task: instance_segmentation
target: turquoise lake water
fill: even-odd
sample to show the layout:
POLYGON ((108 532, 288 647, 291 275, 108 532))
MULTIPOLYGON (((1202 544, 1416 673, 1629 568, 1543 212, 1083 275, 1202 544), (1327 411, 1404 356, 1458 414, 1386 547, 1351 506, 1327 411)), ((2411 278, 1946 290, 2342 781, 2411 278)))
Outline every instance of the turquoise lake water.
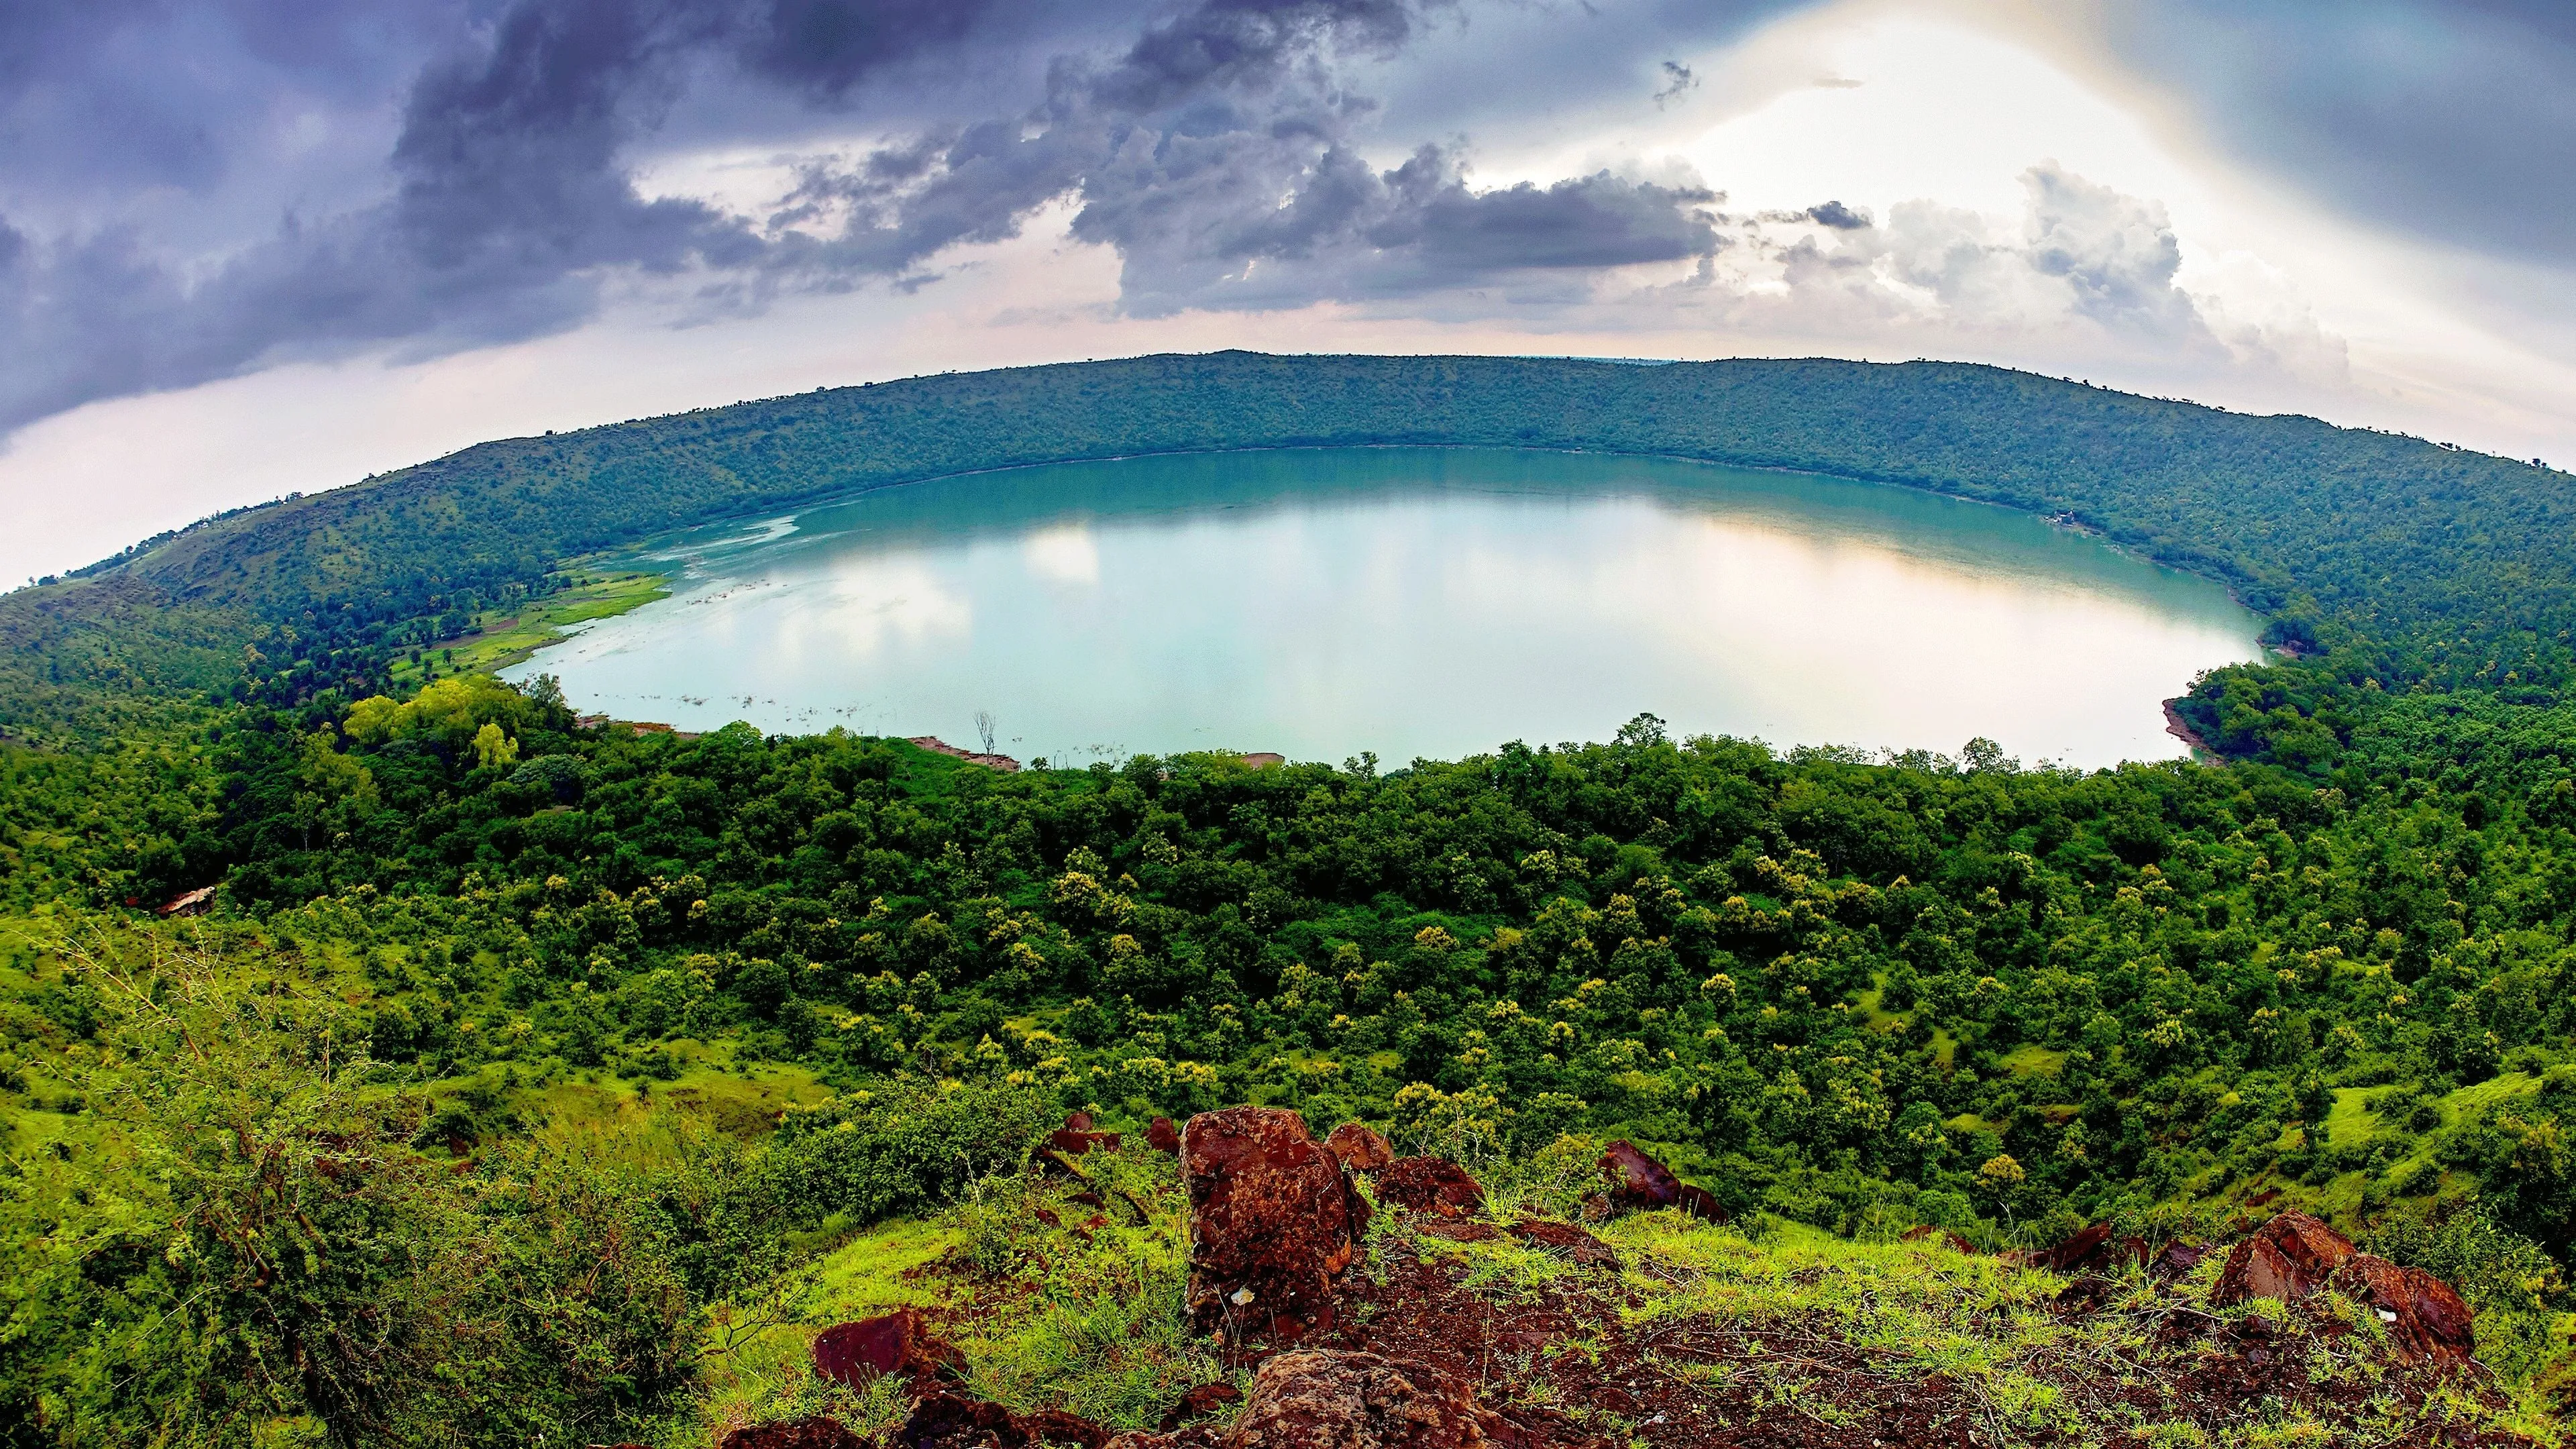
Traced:
POLYGON ((1193 749, 1264 750, 1336 762, 1368 750, 1386 765, 1484 752, 1506 741, 1603 740, 1640 711, 1663 716, 1673 732, 1949 752, 1982 734, 2021 758, 2087 766, 2181 755, 2160 711, 2201 669, 2257 657, 2258 622, 2214 583, 2159 568, 2031 516, 1892 487, 1661 460, 1484 450, 1338 449, 1194 455, 1040 467, 914 484, 664 541, 633 560, 674 574, 674 597, 590 626, 511 673, 554 672, 578 707, 700 730, 743 719, 771 731, 931 735, 976 748, 976 713, 989 712, 1003 753, 1067 764, 1193 749))

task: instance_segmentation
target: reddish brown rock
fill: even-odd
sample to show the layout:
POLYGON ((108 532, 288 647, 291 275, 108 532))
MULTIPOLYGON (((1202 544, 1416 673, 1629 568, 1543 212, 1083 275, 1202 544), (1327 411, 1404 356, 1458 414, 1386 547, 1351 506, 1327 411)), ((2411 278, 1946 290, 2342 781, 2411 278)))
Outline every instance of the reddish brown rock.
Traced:
POLYGON ((1068 1115, 1063 1126, 1051 1134, 1045 1143, 1048 1148, 1069 1157, 1079 1157, 1095 1147, 1115 1149, 1121 1145, 1121 1133, 1092 1130, 1094 1120, 1088 1112, 1077 1111, 1068 1115))
POLYGON ((912 1375, 963 1369, 963 1359, 955 1349, 932 1334, 918 1311, 907 1308, 884 1315, 829 1327, 816 1337, 811 1350, 816 1375, 860 1388, 882 1375, 912 1375))
POLYGON ((1678 1206, 1685 1214, 1708 1222, 1722 1224, 1730 1221, 1730 1216, 1712 1193, 1696 1185, 1685 1183, 1680 1188, 1678 1206))
POLYGON ((1374 1183, 1380 1202, 1452 1219, 1481 1213, 1485 1198, 1480 1184, 1460 1166, 1440 1157, 1420 1156, 1395 1159, 1377 1172, 1374 1183))
POLYGON ((1504 1236, 1501 1230, 1488 1223, 1465 1218, 1453 1219, 1427 1215, 1417 1225, 1417 1230, 1425 1236, 1456 1242, 1484 1242, 1498 1240, 1504 1236))
POLYGON ((1728 1216, 1708 1191, 1682 1182, 1665 1165, 1623 1139, 1610 1144, 1599 1164, 1608 1183, 1607 1204, 1614 1211, 1674 1208, 1713 1222, 1725 1222, 1728 1216))
POLYGON ((2223 1307, 2258 1297, 2288 1302, 2303 1299, 2319 1289, 2355 1252, 2350 1241, 2314 1217, 2296 1211, 2278 1215, 2237 1245, 2231 1252, 2211 1300, 2223 1307))
POLYGON ((1019 1416, 1014 1420, 1031 1449, 1041 1446, 1072 1446, 1076 1449, 1103 1449, 1110 1435, 1106 1429, 1092 1421, 1062 1410, 1045 1410, 1034 1414, 1019 1416))
POLYGON ((1244 1395, 1232 1385, 1224 1382, 1212 1382, 1192 1389, 1165 1415, 1160 1427, 1166 1433, 1176 1430, 1186 1423, 1220 1413, 1243 1401, 1244 1395))
POLYGON ((1300 1351, 1276 1355, 1261 1364, 1244 1411, 1227 1440, 1229 1449, 1478 1449, 1494 1441, 1486 1426, 1492 1420, 1461 1388, 1443 1381, 1423 1366, 1362 1352, 1300 1351))
POLYGON ((2459 1294, 2446 1282, 2423 1269, 2400 1266, 2368 1253, 2357 1253, 2348 1258, 2332 1279, 2333 1286, 2371 1308, 2378 1315, 2400 1359, 2406 1363, 2451 1366, 2469 1362, 2475 1350, 2471 1312, 2459 1294))
POLYGON ((866 1444, 840 1423, 827 1417, 816 1416, 800 1420, 751 1426, 733 1431, 721 1441, 720 1449, 866 1449, 866 1444))
POLYGON ((1526 1218, 1511 1225, 1508 1230, 1512 1236, 1525 1242, 1563 1254, 1580 1266, 1619 1271, 1623 1265, 1617 1254, 1591 1234, 1570 1224, 1531 1218, 1526 1218))
POLYGON ((1974 1245, 1957 1232, 1928 1225, 1919 1225, 1906 1231, 1900 1240, 1911 1243, 1930 1239, 1963 1254, 1974 1255, 1977 1251, 1974 1245))
POLYGON ((2093 1312, 2121 1297, 2126 1290, 2122 1281, 2097 1273, 2086 1273, 2076 1278, 2057 1294, 2052 1301, 2062 1309, 2074 1312, 2093 1312))
POLYGON ((1069 1446, 1073 1449, 1103 1449, 1111 1435, 1092 1421, 1058 1410, 1016 1416, 1000 1404, 936 1390, 917 1401, 907 1419, 887 1438, 888 1449, 1039 1449, 1043 1446, 1069 1446))
POLYGON ((1315 1141, 1294 1111, 1246 1106, 1195 1115, 1183 1130, 1181 1162, 1192 1208, 1189 1302, 1196 1323, 1237 1342, 1249 1331, 1288 1341, 1332 1326, 1331 1280, 1350 1263, 1363 1218, 1340 1160, 1315 1141))
POLYGON ((1170 1155, 1177 1155, 1180 1149, 1180 1138, 1178 1130, 1169 1117, 1156 1116, 1149 1125, 1146 1136, 1147 1143, 1153 1150, 1170 1155))
POLYGON ((2095 1225, 2082 1229, 2050 1248, 2015 1252, 2005 1255, 2007 1261, 2023 1266, 2070 1274, 2096 1270, 2110 1265, 2113 1260, 2112 1229, 2107 1225, 2095 1225))
POLYGON ((1335 1128, 1326 1140, 1326 1147, 1352 1171, 1365 1174, 1377 1172, 1396 1160, 1393 1148, 1383 1135, 1361 1123, 1347 1122, 1335 1128))
POLYGON ((2149 1263, 2150 1271, 2160 1279, 2172 1279, 2186 1276, 2198 1266, 2209 1250, 2193 1244, 2173 1242, 2151 1255, 2149 1263))

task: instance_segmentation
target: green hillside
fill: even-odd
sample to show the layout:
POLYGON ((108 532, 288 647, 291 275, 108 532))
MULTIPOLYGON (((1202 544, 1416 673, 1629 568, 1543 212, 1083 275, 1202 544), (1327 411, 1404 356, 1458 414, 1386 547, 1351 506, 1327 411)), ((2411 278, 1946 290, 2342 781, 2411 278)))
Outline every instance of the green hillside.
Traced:
POLYGON ((228 515, 149 543, 70 580, 0 598, 8 673, 0 678, 0 728, 37 738, 100 716, 62 688, 124 680, 97 631, 137 638, 135 609, 177 608, 150 652, 175 659, 221 627, 258 631, 249 679, 307 690, 375 681, 396 653, 459 632, 478 607, 547 590, 565 560, 662 531, 872 487, 992 468, 1176 450, 1384 443, 1448 443, 1662 454, 1890 482, 2061 516, 2164 562, 2221 579, 2272 620, 2272 639, 2328 658, 2303 671, 2235 671, 2208 687, 2193 717, 2235 751, 2262 751, 2279 737, 2307 764, 2347 743, 2358 691, 2483 688, 2516 705, 2550 705, 2569 668, 2576 585, 2564 540, 2576 526, 2576 497, 2563 474, 2406 438, 2290 418, 2253 418, 1981 366, 1749 360, 1647 367, 1545 359, 1285 357, 1224 353, 924 377, 482 446, 353 486, 228 515), (2268 716, 2283 705, 2327 719, 2323 730, 2268 716))
MULTIPOLYGON (((2190 1356, 2131 1338, 2147 1305, 2052 1329, 2046 1277, 1888 1240, 1928 1224, 1989 1247, 2051 1244, 2081 1223, 2215 1241, 2239 1218, 2299 1205, 2457 1283, 2478 1313, 2484 1387, 2376 1379, 2328 1332, 2269 1443, 2384 1442, 2435 1416, 2545 1439, 2568 1376, 2576 1154, 2576 706, 2569 685, 2576 493, 2564 475, 2381 434, 2234 415, 1981 367, 1768 361, 1646 367, 1514 359, 1276 358, 1223 354, 916 379, 482 447, 338 491, 227 515, 0 606, 0 1443, 708 1443, 718 1429, 822 1403, 797 1355, 819 1321, 965 1282, 1066 1302, 1070 1317, 977 1327, 978 1382, 1022 1408, 1104 1403, 1141 1425, 1202 1369, 1208 1344, 1176 1325, 1167 1241, 1032 1239, 986 1205, 1052 1203, 1022 1172, 1044 1127, 1081 1108, 1123 1127, 1247 1101, 1374 1123, 1538 1194, 1614 1136, 1649 1144, 1738 1218, 1729 1234, 1640 1221, 1611 1231, 1637 1277, 1609 1325, 1746 1313, 1823 1346, 1852 1401, 1938 1373, 1997 1442, 2258 1442, 2234 1407, 2145 1409, 2073 1389, 2083 1367, 2155 1381, 2190 1356), (886 739, 606 727, 475 670, 650 587, 582 561, 649 535, 858 488, 1020 463, 1175 449, 1375 442, 1599 448, 1828 471, 2036 509, 2228 583, 2268 617, 2283 658, 2174 686, 2222 762, 2025 770, 1988 744, 1894 758, 1689 737, 1642 716, 1613 739, 1385 769, 1196 755, 1005 775, 886 739), (209 914, 161 921, 148 908, 203 886, 209 914), (1866 1313, 1814 1288, 1869 1281, 1866 1313)), ((1733 1412, 1777 1412, 1797 1386, 1734 1343, 1696 1383, 1733 1412)), ((1550 1267, 1496 1250, 1449 1264, 1491 1302, 1562 1294, 1550 1267)), ((1451 1251, 1408 1239, 1371 1248, 1381 1276, 1451 1251)))

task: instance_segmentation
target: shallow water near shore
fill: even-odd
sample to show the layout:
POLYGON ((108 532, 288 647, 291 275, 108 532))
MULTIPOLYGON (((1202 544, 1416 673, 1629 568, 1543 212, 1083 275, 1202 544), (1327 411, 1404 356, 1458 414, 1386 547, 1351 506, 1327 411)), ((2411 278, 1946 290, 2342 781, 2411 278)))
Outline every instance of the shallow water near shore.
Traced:
POLYGON ((2213 582, 2163 569, 2031 516, 1894 487, 1654 459, 1491 450, 1333 449, 1186 455, 1040 467, 918 483, 666 540, 631 561, 674 574, 673 596, 589 626, 508 673, 555 673, 577 707, 701 730, 744 719, 768 731, 933 735, 977 749, 976 712, 990 712, 1001 752, 1063 764, 1196 749, 1264 750, 1337 762, 1367 750, 1387 765, 1485 752, 1505 741, 1603 740, 1640 711, 1661 715, 1672 732, 1953 752, 1980 734, 2021 758, 2089 766, 2183 755, 2160 710, 2203 669, 2257 657, 2258 621, 2213 582))

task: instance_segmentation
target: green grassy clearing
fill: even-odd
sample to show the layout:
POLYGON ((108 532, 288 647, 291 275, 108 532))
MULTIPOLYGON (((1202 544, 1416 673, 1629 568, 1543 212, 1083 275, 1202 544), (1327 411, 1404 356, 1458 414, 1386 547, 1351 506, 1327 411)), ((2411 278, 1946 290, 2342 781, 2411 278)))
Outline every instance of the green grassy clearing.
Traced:
MULTIPOLYGON (((654 572, 593 572, 576 563, 573 572, 580 581, 570 589, 510 614, 494 609, 477 616, 475 631, 431 645, 431 664, 437 676, 494 671, 526 660, 539 649, 560 639, 565 630, 575 625, 621 614, 670 595, 670 577, 654 572)), ((397 687, 406 690, 431 678, 430 670, 405 658, 391 664, 388 676, 397 687)))

